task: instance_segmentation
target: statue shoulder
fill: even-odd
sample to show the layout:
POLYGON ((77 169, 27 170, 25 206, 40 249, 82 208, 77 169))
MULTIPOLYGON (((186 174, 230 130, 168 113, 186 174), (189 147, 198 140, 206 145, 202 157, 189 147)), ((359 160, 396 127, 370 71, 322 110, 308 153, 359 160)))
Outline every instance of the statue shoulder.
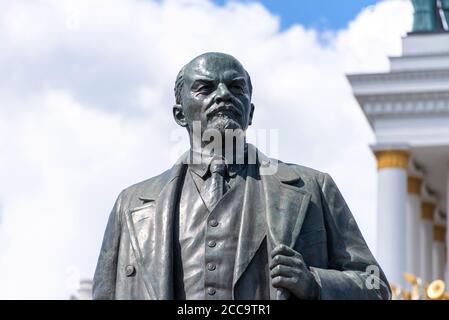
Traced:
POLYGON ((313 188, 317 185, 321 185, 327 175, 327 173, 322 172, 318 170, 305 166, 297 164, 291 163, 286 163, 279 160, 273 160, 278 162, 278 174, 281 179, 292 180, 296 177, 300 178, 306 186, 308 185, 313 188))
POLYGON ((315 169, 305 166, 297 164, 287 163, 286 165, 290 166, 295 171, 302 176, 309 177, 313 178, 320 177, 325 174, 325 173, 315 169))

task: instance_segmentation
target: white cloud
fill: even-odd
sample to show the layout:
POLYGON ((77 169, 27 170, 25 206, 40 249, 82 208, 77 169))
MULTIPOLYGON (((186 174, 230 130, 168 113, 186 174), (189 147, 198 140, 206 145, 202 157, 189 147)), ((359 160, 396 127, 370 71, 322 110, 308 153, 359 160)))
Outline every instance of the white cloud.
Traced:
POLYGON ((279 19, 259 4, 231 3, 221 8, 205 0, 129 1, 0 1, 2 27, 0 31, 0 65, 4 66, 0 79, 0 177, 0 284, 0 298, 67 298, 72 291, 67 286, 72 266, 77 267, 82 277, 92 277, 107 217, 118 192, 126 186, 154 175, 167 168, 170 158, 170 134, 177 128, 171 118, 174 79, 179 68, 196 55, 206 51, 222 51, 235 55, 252 75, 256 108, 255 128, 280 128, 280 158, 286 161, 304 164, 332 174, 350 205, 370 246, 375 249, 375 208, 376 182, 375 161, 367 145, 374 141, 370 128, 352 96, 344 76, 346 72, 379 71, 388 69, 387 56, 400 54, 400 38, 411 28, 412 8, 407 0, 385 1, 365 10, 344 30, 324 34, 296 25, 282 32, 279 28, 279 19))

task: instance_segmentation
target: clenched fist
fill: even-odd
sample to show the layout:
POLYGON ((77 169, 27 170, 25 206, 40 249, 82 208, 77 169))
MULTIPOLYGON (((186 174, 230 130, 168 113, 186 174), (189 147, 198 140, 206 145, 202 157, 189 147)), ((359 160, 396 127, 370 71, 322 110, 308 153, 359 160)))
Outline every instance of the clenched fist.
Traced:
POLYGON ((275 288, 282 288, 287 290, 299 299, 319 299, 320 288, 314 276, 305 263, 301 254, 285 245, 280 245, 272 250, 271 255, 272 260, 269 267, 271 272, 272 283, 275 288))

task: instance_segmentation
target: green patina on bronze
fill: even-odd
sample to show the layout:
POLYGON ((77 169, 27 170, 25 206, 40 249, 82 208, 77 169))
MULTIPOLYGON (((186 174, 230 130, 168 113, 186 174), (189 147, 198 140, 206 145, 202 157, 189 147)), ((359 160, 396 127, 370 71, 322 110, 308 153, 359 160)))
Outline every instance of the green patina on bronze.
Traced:
MULTIPOLYGON (((181 69, 175 82, 175 104, 172 110, 174 121, 186 130, 191 142, 189 150, 169 169, 161 174, 126 188, 119 196, 110 214, 93 281, 93 299, 142 300, 146 299, 161 300, 287 300, 341 300, 390 299, 391 291, 387 278, 368 247, 347 204, 331 176, 310 168, 269 158, 245 141, 240 150, 234 133, 243 134, 252 122, 255 107, 252 103, 252 86, 249 74, 238 60, 231 55, 217 52, 209 52, 198 56, 181 69), (195 133, 195 121, 215 135, 204 138, 203 132, 195 133), (215 143, 225 138, 225 143, 207 151, 211 137, 215 143), (196 163, 194 153, 201 153, 200 161, 196 163), (239 158, 245 161, 232 163, 239 158)), ((146 151, 158 158, 160 150, 149 144, 146 151)), ((273 87, 280 85, 274 80, 273 87)))
POLYGON ((414 8, 414 15, 413 32, 419 33, 422 32, 441 32, 448 31, 449 21, 449 0, 412 0, 414 8))

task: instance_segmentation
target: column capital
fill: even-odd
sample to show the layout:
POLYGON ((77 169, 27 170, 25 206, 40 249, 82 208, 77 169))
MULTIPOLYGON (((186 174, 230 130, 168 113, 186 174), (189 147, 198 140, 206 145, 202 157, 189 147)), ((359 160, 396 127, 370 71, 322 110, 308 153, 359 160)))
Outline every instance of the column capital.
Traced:
POLYGON ((443 244, 446 240, 446 227, 443 225, 435 224, 433 227, 433 239, 434 241, 443 242, 443 244))
POLYGON ((433 221, 434 212, 436 208, 436 204, 433 202, 427 201, 423 201, 421 204, 421 215, 422 219, 428 220, 432 220, 433 221))
POLYGON ((377 160, 377 166, 378 170, 386 168, 398 168, 402 169, 407 170, 408 166, 408 162, 410 154, 409 151, 400 149, 396 150, 390 149, 392 150, 373 150, 377 160))
POLYGON ((423 180, 423 178, 422 177, 412 176, 409 175, 407 178, 407 190, 409 194, 420 195, 421 193, 421 188, 423 180))

